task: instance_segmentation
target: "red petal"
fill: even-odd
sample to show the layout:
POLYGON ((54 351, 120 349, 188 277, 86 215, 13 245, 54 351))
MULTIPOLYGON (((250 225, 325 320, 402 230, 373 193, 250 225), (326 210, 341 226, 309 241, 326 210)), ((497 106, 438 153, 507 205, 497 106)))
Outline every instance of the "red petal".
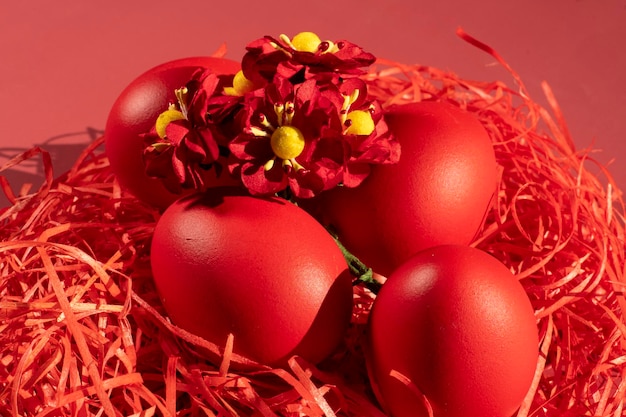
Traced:
POLYGON ((271 195, 283 190, 287 187, 288 181, 284 171, 279 163, 276 163, 272 169, 268 171, 265 170, 263 165, 259 165, 251 163, 245 163, 241 169, 241 178, 244 185, 250 192, 251 194, 260 195, 271 195))
POLYGON ((248 161, 256 160, 266 162, 274 156, 270 143, 270 137, 259 137, 247 134, 241 134, 229 143, 229 149, 235 157, 241 160, 248 161))
POLYGON ((299 198, 312 198, 324 189, 324 181, 314 172, 305 170, 301 170, 293 173, 293 175, 289 176, 289 185, 294 195, 299 198))
POLYGON ((205 156, 203 163, 210 163, 218 159, 219 155, 219 148, 217 143, 213 135, 213 132, 209 129, 204 129, 197 132, 197 137, 201 140, 203 152, 205 156))
POLYGON ((344 186, 353 188, 358 186, 369 174, 371 170, 370 165, 365 163, 352 163, 347 166, 343 176, 343 184, 344 186))

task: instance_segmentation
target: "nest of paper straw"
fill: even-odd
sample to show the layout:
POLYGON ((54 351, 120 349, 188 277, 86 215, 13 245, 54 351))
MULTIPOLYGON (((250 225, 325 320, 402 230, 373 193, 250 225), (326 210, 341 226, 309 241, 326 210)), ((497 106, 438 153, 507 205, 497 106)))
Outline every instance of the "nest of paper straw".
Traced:
MULTIPOLYGON (((39 191, 16 191, 1 177, 0 185, 12 204, 0 212, 0 411, 17 416, 191 416, 383 416, 368 387, 362 352, 363 332, 374 294, 355 286, 353 322, 344 343, 332 357, 316 367, 294 357, 285 370, 250 364, 235 373, 231 365, 248 361, 232 352, 232 338, 216 346, 171 324, 162 308, 150 277, 149 244, 159 213, 122 191, 111 172, 99 139, 87 148, 71 170, 55 178, 48 153, 36 147, 10 160, 0 171, 41 156, 47 177, 39 191)), ((534 305, 540 336, 540 359, 531 388, 518 416, 623 416, 626 386, 626 352, 624 210, 622 194, 605 167, 593 159, 593 149, 576 149, 549 86, 543 85, 549 104, 547 110, 531 99, 518 75, 490 48, 459 31, 462 38, 489 53, 511 72, 515 88, 503 82, 475 82, 435 68, 380 60, 365 77, 370 94, 387 104, 433 99, 453 103, 475 114, 490 133, 501 171, 498 199, 474 245, 494 255, 515 272, 534 305)))

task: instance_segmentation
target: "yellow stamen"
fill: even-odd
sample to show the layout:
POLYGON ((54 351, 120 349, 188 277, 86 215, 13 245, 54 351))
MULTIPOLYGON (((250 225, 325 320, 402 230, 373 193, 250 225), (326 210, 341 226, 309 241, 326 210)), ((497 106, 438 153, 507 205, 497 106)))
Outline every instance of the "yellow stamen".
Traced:
POLYGON ((285 104, 284 113, 284 119, 285 119, 283 124, 287 125, 291 125, 292 121, 295 111, 295 106, 293 102, 288 102, 285 104))
POLYGON ((158 152, 160 153, 167 149, 170 146, 172 146, 172 144, 167 142, 156 142, 158 143, 153 143, 151 146, 158 152))
POLYGON ((349 99, 349 105, 351 105, 358 99, 360 92, 358 89, 356 89, 350 94, 349 99))
POLYGON ((345 123, 347 119, 347 115, 350 108, 354 102, 358 99, 359 95, 359 90, 355 88, 350 95, 343 95, 344 101, 343 105, 342 106, 341 119, 342 123, 345 123))
POLYGON ((274 165, 276 157, 273 157, 273 158, 267 161, 264 165, 264 171, 268 171, 272 169, 274 165))
POLYGON ((273 131, 274 129, 274 128, 265 115, 261 114, 260 117, 259 123, 264 127, 273 131))
POLYGON ((327 47, 322 51, 323 55, 325 53, 335 53, 339 51, 339 49, 337 45, 333 42, 329 40, 325 40, 327 41, 323 41, 327 44, 327 47))
POLYGON ((284 108, 285 106, 281 103, 279 103, 274 105, 274 110, 276 115, 277 115, 279 127, 283 125, 283 118, 284 108))
POLYGON ((296 172, 305 168, 300 164, 297 162, 295 158, 287 160, 283 160, 282 165, 284 167, 288 166, 289 167, 293 168, 296 172))
POLYGON ((185 86, 175 90, 175 94, 180 110, 186 120, 188 118, 187 109, 187 98, 188 90, 185 86))
POLYGON ((253 126, 251 126, 248 131, 248 133, 258 137, 267 137, 271 135, 267 132, 257 127, 253 126))
MULTIPOLYGON (((304 169, 304 167, 295 160, 295 158, 288 160, 290 166, 291 166, 297 171, 304 169)), ((286 160, 285 162, 287 162, 286 160)))
MULTIPOLYGON (((274 49, 282 51, 286 55, 290 58, 291 58, 293 54, 291 52, 280 45, 274 42, 270 42, 270 44, 274 49)), ((284 35, 280 35, 280 37, 288 46, 292 47, 292 45, 290 40, 287 36, 283 34, 284 35)))

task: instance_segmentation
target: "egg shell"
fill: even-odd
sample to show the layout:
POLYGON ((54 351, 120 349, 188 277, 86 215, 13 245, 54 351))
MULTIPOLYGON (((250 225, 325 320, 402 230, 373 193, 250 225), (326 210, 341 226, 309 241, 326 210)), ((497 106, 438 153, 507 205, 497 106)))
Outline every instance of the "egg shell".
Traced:
POLYGON ((193 73, 201 68, 207 68, 219 75, 236 73, 240 68, 239 63, 225 58, 209 57, 188 57, 167 62, 145 71, 125 87, 113 104, 109 113, 105 127, 105 150, 112 169, 122 187, 139 199, 162 210, 181 196, 171 192, 159 180, 146 175, 142 156, 145 145, 140 135, 149 132, 154 126, 158 115, 167 109, 169 104, 176 102, 175 90, 182 87, 190 80, 193 73))
POLYGON ((218 345, 224 345, 229 333, 234 333, 234 351, 255 361, 271 365, 282 365, 293 355, 298 355, 313 363, 319 362, 332 353, 342 341, 350 321, 352 308, 352 280, 343 255, 331 235, 307 213, 292 203, 277 197, 252 197, 235 188, 221 187, 183 198, 170 206, 157 223, 151 248, 151 262, 154 279, 166 311, 175 324, 218 345))
POLYGON ((398 164, 372 166, 370 175, 357 188, 339 187, 322 193, 317 197, 301 204, 324 224, 333 228, 344 245, 356 256, 375 271, 386 276, 412 255, 428 247, 446 244, 469 244, 484 222, 488 209, 491 205, 497 188, 498 173, 494 149, 488 133, 472 113, 447 103, 427 101, 393 106, 385 111, 385 120, 402 147, 398 164))
POLYGON ((435 417, 510 417, 518 409, 530 386, 538 359, 538 331, 531 303, 523 287, 505 266, 489 254, 469 246, 446 245, 425 250, 414 256, 390 275, 374 301, 369 323, 367 363, 372 385, 382 406, 394 417, 424 417, 429 415, 426 403, 430 404, 435 417), (411 384, 407 385, 390 372, 397 372, 410 380, 411 384))

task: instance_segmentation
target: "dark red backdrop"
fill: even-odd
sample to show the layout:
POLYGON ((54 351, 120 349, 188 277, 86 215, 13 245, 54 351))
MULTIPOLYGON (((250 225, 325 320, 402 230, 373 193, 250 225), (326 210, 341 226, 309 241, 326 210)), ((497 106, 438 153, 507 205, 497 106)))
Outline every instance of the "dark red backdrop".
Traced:
MULTIPOLYGON (((67 0, 63 2, 6 2, 0 12, 0 163, 16 153, 35 144, 42 145, 52 151, 57 172, 65 170, 81 148, 103 128, 110 105, 124 86, 137 75, 152 66, 174 58, 210 54, 224 42, 229 47, 227 57, 239 59, 246 42, 266 34, 293 34, 305 30, 315 31, 325 38, 347 38, 379 56, 407 63, 420 63, 452 70, 465 78, 511 81, 507 74, 494 63, 494 59, 456 37, 455 30, 460 25, 471 35, 494 47, 521 75, 536 100, 542 102, 540 84, 543 79, 551 85, 562 107, 577 145, 582 148, 591 145, 601 151, 595 156, 605 163, 615 160, 610 168, 622 189, 626 188, 626 87, 622 79, 626 73, 626 0, 485 0, 477 2, 462 1, 370 0, 262 2, 192 0, 181 2, 148 0, 93 2, 67 0)), ((7 175, 15 186, 25 181, 36 181, 40 173, 36 162, 12 170, 7 175)))

